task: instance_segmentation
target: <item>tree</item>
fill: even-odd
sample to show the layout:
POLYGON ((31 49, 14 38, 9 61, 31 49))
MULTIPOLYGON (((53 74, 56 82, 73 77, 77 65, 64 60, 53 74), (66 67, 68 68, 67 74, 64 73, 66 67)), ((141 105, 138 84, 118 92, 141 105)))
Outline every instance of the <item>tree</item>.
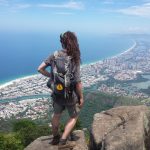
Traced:
POLYGON ((22 120, 18 120, 13 123, 13 131, 16 132, 22 130, 24 128, 32 127, 36 127, 36 125, 32 120, 24 119, 20 119, 22 120))
POLYGON ((21 139, 22 144, 25 146, 29 145, 31 142, 38 138, 38 137, 47 135, 51 134, 51 130, 49 126, 48 125, 44 125, 40 126, 33 122, 32 120, 22 119, 23 120, 16 121, 13 126, 13 131, 17 132, 18 138, 21 139))

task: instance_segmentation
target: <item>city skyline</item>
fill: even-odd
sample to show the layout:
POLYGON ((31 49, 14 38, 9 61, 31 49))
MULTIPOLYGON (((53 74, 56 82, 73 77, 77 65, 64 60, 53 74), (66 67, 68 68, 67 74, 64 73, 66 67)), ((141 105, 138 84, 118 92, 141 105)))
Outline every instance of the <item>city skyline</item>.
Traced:
POLYGON ((89 33, 105 34, 114 33, 139 33, 143 34, 146 33, 150 34, 150 26, 149 28, 150 20, 150 0, 135 0, 137 1, 121 0, 123 1, 115 0, 81 0, 76 1, 74 0, 56 0, 58 1, 50 0, 39 0, 38 2, 33 0, 0 0, 0 31, 18 31, 25 32, 29 31, 50 32, 60 32, 68 30, 72 30, 76 32, 89 33))

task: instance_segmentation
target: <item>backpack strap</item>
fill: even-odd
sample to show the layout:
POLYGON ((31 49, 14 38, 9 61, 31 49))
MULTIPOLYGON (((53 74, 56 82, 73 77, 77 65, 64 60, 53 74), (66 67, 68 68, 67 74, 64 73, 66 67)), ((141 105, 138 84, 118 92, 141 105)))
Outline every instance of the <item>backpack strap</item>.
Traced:
POLYGON ((53 59, 51 67, 51 71, 53 83, 55 81, 55 77, 54 73, 55 67, 55 60, 58 56, 58 51, 55 51, 53 55, 53 59))

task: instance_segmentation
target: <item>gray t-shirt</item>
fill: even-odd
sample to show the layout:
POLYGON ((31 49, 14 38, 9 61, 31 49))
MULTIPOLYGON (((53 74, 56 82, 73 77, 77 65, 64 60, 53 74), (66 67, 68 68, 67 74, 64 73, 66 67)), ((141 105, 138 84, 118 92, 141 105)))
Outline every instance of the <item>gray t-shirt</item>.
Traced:
MULTIPOLYGON (((72 105, 78 102, 78 97, 76 93, 77 92, 72 93, 74 94, 74 98, 73 99, 69 101, 60 99, 58 98, 54 101, 56 101, 56 103, 63 105, 72 105)), ((75 67, 74 75, 74 79, 75 83, 81 82, 80 73, 80 64, 78 65, 77 66, 74 62, 73 64, 73 68, 75 67)), ((51 67, 52 63, 54 59, 54 54, 52 54, 48 56, 44 61, 46 65, 51 67)), ((57 51, 57 56, 62 57, 60 56, 64 57, 62 56, 67 56, 66 50, 59 50, 61 51, 57 51)))

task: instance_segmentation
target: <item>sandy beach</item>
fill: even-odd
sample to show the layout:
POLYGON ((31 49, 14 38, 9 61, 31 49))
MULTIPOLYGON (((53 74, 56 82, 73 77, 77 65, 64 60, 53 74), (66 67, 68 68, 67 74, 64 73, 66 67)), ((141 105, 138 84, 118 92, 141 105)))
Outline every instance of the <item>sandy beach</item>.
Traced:
POLYGON ((137 43, 138 42, 134 41, 134 44, 129 48, 121 53, 111 57, 111 58, 115 58, 127 53, 134 49, 136 47, 137 43))
POLYGON ((14 83, 20 82, 21 80, 30 79, 31 77, 31 79, 36 77, 40 74, 33 74, 35 75, 24 76, 26 77, 18 78, 16 79, 5 83, 1 85, 0 84, 0 89, 4 88, 14 83))

